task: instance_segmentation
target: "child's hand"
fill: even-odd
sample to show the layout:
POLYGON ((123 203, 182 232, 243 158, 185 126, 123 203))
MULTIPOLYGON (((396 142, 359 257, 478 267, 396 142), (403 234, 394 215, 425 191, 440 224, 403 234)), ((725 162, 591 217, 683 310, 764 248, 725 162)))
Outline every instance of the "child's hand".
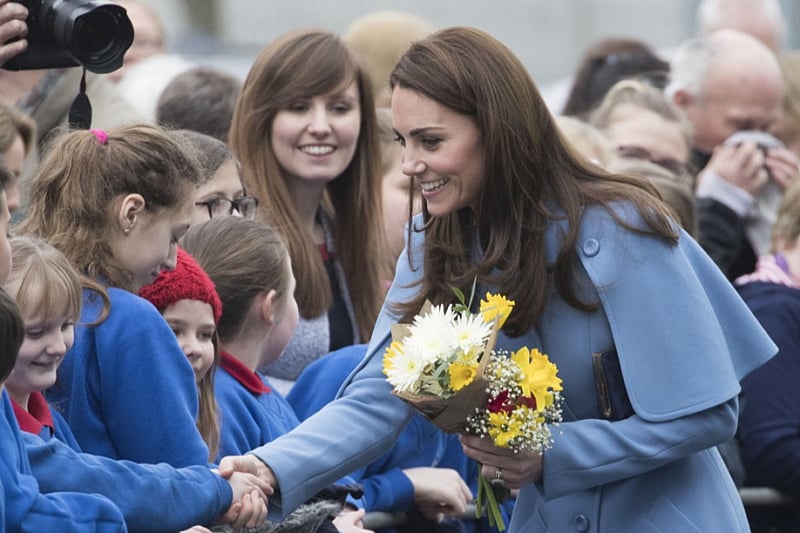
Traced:
POLYGON ((346 533, 375 533, 371 530, 365 529, 363 527, 363 518, 365 514, 364 509, 355 510, 345 509, 339 515, 333 522, 339 532, 346 533))
POLYGON ((415 503, 424 516, 432 520, 437 521, 444 515, 460 517, 465 514, 467 507, 473 500, 473 496, 469 487, 457 471, 448 468, 416 467, 402 470, 413 485, 415 503))
POLYGON ((235 527, 259 527, 266 521, 267 514, 268 496, 272 494, 272 488, 254 475, 245 473, 235 472, 227 479, 233 491, 232 504, 221 518, 222 523, 227 523, 235 527))

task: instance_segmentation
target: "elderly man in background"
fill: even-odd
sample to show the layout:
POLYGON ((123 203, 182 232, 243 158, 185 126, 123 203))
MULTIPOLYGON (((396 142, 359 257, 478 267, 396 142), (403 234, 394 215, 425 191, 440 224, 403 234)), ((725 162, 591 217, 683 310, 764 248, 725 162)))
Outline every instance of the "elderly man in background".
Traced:
POLYGON ((693 159, 698 172, 696 187, 699 242, 730 279, 754 271, 757 256, 767 251, 771 227, 782 192, 798 172, 800 160, 780 142, 765 133, 781 116, 784 84, 780 68, 774 52, 759 40, 742 32, 727 29, 685 42, 678 48, 671 61, 672 79, 666 90, 667 95, 686 115, 693 127, 693 159))

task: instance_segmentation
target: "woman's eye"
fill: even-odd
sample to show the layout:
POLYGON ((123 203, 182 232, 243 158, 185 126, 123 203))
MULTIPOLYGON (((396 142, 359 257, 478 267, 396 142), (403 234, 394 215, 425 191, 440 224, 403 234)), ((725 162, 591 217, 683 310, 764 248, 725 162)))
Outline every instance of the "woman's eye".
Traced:
POLYGON ((291 102, 287 107, 288 110, 294 112, 303 112, 307 110, 309 105, 305 102, 291 102))
POLYGON ((426 148, 431 149, 436 147, 442 141, 438 138, 430 137, 422 137, 421 142, 426 148))
POLYGON ((393 140, 398 143, 402 146, 405 146, 405 139, 401 136, 399 134, 395 134, 394 138, 393 140))
POLYGON ((349 112, 352 108, 353 107, 349 104, 345 103, 339 103, 332 106, 332 110, 337 113, 342 114, 349 112))

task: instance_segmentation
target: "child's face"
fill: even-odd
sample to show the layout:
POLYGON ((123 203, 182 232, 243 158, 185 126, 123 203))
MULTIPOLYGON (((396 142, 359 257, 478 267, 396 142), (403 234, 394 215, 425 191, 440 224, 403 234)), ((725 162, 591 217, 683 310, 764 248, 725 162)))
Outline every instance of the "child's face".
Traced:
MULTIPOLYGON (((219 198, 234 200, 244 197, 245 193, 238 167, 234 159, 228 159, 218 168, 213 177, 196 189, 195 194, 195 202, 203 202, 219 198)), ((204 205, 194 205, 191 222, 193 224, 199 224, 209 220, 209 213, 208 208, 204 205)), ((231 204, 224 204, 229 207, 231 204)))
POLYGON ((292 337, 296 329, 299 318, 299 313, 297 303, 294 295, 296 283, 296 281, 292 271, 291 260, 287 260, 286 267, 288 271, 285 275, 289 276, 290 283, 286 294, 282 296, 282 301, 275 302, 274 317, 275 321, 273 327, 270 331, 265 347, 262 353, 263 359, 259 365, 267 364, 275 361, 282 354, 292 337))
POLYGON ((183 206, 178 209, 153 213, 146 213, 140 216, 127 235, 119 232, 111 244, 115 259, 133 273, 136 291, 153 282, 162 270, 174 270, 176 262, 177 243, 189 227, 192 205, 191 198, 187 198, 183 206))
POLYGON ((214 364, 214 346, 212 342, 215 330, 213 310, 210 304, 197 300, 183 299, 165 308, 162 314, 176 335, 178 342, 188 359, 195 373, 196 381, 202 379, 214 364))
POLYGON ((67 351, 72 347, 74 340, 74 316, 59 316, 40 317, 32 316, 23 310, 23 319, 25 326, 25 337, 22 345, 13 372, 5 384, 12 396, 17 398, 29 396, 31 393, 44 391, 55 384, 57 375, 57 371, 67 351))

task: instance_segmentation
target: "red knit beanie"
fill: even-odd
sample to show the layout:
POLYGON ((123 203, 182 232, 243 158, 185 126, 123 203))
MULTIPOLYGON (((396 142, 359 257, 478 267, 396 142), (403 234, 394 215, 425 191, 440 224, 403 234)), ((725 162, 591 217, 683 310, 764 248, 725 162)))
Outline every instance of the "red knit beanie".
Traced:
POLYGON ((219 320, 222 313, 222 304, 212 280, 197 262, 190 254, 179 247, 177 251, 176 269, 169 271, 162 271, 152 283, 141 288, 139 295, 148 300, 160 311, 177 302, 185 299, 202 301, 211 305, 213 312, 215 325, 219 320))

